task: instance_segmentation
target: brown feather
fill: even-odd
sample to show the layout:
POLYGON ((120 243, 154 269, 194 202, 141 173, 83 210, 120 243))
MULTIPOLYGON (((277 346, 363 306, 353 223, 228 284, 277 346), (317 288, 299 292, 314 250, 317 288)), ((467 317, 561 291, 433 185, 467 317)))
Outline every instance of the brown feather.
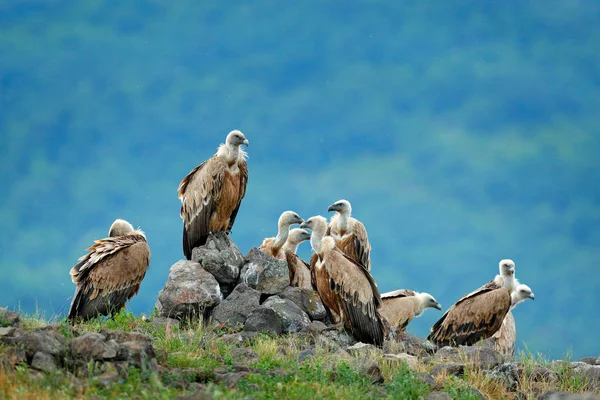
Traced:
POLYGON ((286 258, 286 254, 283 250, 283 246, 281 246, 277 249, 275 249, 275 236, 270 238, 265 238, 260 246, 259 245, 259 250, 264 253, 278 259, 282 259, 282 260, 286 258))
POLYGON ((135 230, 130 234, 98 240, 88 249, 89 253, 80 258, 78 263, 70 270, 72 280, 76 285, 76 293, 73 299, 69 313, 69 319, 81 318, 88 319, 100 315, 113 314, 122 308, 128 300, 136 294, 149 266, 150 251, 144 235, 135 230))
POLYGON ((337 224, 338 214, 333 217, 327 234, 332 236, 334 238, 336 245, 343 253, 363 266, 369 271, 371 270, 371 262, 370 257, 371 247, 365 226, 359 221, 352 217, 348 218, 348 231, 344 232, 340 231, 337 224))
POLYGON ((382 296, 382 306, 380 310, 381 315, 388 321, 391 326, 396 327, 398 333, 405 331, 407 326, 417 314, 419 309, 420 303, 419 299, 415 296, 415 292, 410 290, 405 289, 396 291, 386 296, 382 296))
POLYGON ((350 330, 357 340, 367 343, 372 343, 379 346, 383 344, 386 328, 378 311, 381 304, 381 299, 379 291, 372 276, 364 267, 347 256, 335 247, 324 252, 323 258, 319 257, 313 272, 317 286, 317 290, 324 304, 331 310, 342 316, 346 328, 350 330))
POLYGON ((433 326, 427 338, 438 345, 442 346, 449 345, 455 346, 460 345, 472 345, 493 335, 500 327, 504 318, 509 311, 511 303, 509 290, 499 287, 492 281, 475 291, 464 296, 449 309, 433 326))
POLYGON ((309 265, 296 254, 292 251, 289 250, 285 252, 285 255, 288 266, 290 278, 291 286, 309 289, 312 289, 312 280, 311 273, 309 265))
POLYGON ((513 314, 510 310, 505 317, 499 330, 491 337, 485 340, 485 345, 489 347, 493 348, 501 354, 510 357, 514 356, 516 337, 516 326, 513 314))
POLYGON ((205 244, 209 234, 221 231, 229 232, 233 225, 242 200, 245 194, 248 177, 247 163, 242 158, 237 164, 238 169, 231 173, 230 166, 216 154, 201 164, 184 177, 178 188, 178 196, 182 203, 180 214, 184 222, 183 233, 183 251, 187 259, 191 259, 192 249, 205 244))

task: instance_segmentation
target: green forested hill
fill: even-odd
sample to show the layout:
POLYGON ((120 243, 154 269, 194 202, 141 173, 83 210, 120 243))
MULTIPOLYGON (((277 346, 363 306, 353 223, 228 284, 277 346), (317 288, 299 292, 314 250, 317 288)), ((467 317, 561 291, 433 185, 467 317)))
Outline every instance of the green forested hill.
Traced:
MULTIPOLYGON (((253 2, 127 1, 114 5, 94 1, 32 0, 0 4, 0 179, 0 303, 33 312, 37 304, 48 316, 66 313, 74 287, 67 272, 95 238, 104 237, 112 220, 123 217, 146 231, 152 251, 151 266, 139 294, 129 305, 136 312, 150 312, 171 264, 181 258, 181 225, 176 189, 182 176, 213 153, 230 129, 240 128, 249 139, 250 184, 232 235, 243 253, 273 234, 279 212, 291 208, 304 217, 327 213, 327 205, 343 197, 352 201, 355 215, 366 224, 373 246, 373 273, 382 292, 405 287, 432 293, 445 307, 492 277, 501 258, 515 259, 518 277, 533 288, 537 299, 515 309, 519 338, 531 350, 559 358, 571 347, 575 356, 598 354, 598 328, 600 237, 600 29, 600 4, 585 1, 427 2, 408 4, 378 1, 284 3, 260 0, 253 2)), ((411 325, 412 332, 423 336, 441 314, 431 310, 411 325)), ((305 243, 300 251, 306 258, 311 251, 305 243)))

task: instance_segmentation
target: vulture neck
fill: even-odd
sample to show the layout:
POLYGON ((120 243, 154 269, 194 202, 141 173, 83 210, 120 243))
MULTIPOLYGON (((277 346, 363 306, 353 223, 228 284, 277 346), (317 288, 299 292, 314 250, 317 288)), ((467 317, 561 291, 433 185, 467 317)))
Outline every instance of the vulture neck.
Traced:
POLYGON ((288 238, 289 234, 289 224, 286 223, 282 221, 281 221, 279 222, 278 223, 278 232, 275 238, 273 245, 274 250, 279 250, 286 242, 288 238))
POLYGON ((323 241, 326 229, 326 226, 322 227, 316 227, 312 232, 310 240, 311 246, 316 253, 320 256, 322 256, 322 251, 324 250, 323 241))
POLYGON ((284 253, 290 251, 296 254, 298 246, 299 246, 299 242, 287 240, 283 246, 284 253))
POLYGON ((415 311, 415 317, 417 317, 421 315, 424 311, 426 307, 425 306, 425 298, 424 298, 419 294, 417 294, 418 303, 415 311))
POLYGON ((342 236, 349 230, 349 224, 350 212, 348 211, 344 211, 339 213, 338 218, 338 229, 341 237, 342 236))
POLYGON ((219 148, 217 154, 220 157, 226 162, 228 166, 231 166, 239 161, 241 157, 244 157, 245 153, 241 150, 239 145, 235 145, 228 143, 226 144, 222 144, 219 148))

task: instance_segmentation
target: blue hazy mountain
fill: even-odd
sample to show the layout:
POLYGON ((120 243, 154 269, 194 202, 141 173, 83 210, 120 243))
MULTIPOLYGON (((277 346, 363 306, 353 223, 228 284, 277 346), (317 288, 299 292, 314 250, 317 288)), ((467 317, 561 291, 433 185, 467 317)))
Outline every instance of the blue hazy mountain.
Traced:
MULTIPOLYGON (((232 236, 243 253, 275 233, 277 217, 289 208, 306 218, 316 214, 327 215, 327 205, 344 197, 352 202, 355 216, 365 223, 373 246, 371 270, 382 291, 406 288, 432 293, 445 308, 495 275, 502 257, 516 261, 518 278, 532 287, 537 299, 516 307, 519 347, 557 358, 571 349, 574 357, 598 354, 600 231, 600 4, 586 1, 427 2, 408 4, 378 1, 284 3, 271 1, 127 1, 114 5, 93 1, 29 0, 0 5, 0 186, 0 304, 32 313, 38 306, 48 317, 66 314, 74 289, 68 271, 94 239, 105 237, 112 220, 123 217, 146 232, 152 252, 151 265, 138 295, 128 306, 136 313, 150 312, 172 264, 182 258, 180 207, 176 191, 180 178, 213 153, 231 129, 240 128, 249 139, 249 184, 232 236)), ((411 324, 408 330, 423 337, 442 313, 430 310, 411 324)), ((311 253, 307 243, 299 251, 307 259, 311 253)))

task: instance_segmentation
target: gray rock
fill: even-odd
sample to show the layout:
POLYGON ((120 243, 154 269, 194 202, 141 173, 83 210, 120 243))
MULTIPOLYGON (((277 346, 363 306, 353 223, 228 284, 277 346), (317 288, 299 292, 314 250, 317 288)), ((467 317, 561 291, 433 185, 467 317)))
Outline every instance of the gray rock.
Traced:
POLYGON ((16 331, 13 337, 6 337, 2 338, 2 342, 10 338, 9 344, 16 346, 22 346, 25 351, 28 358, 32 358, 36 352, 40 352, 55 356, 64 353, 66 340, 64 336, 52 328, 50 326, 29 331, 16 331))
POLYGON ((239 362, 246 364, 258 361, 259 357, 257 353, 250 349, 246 348, 236 348, 231 350, 231 356, 234 361, 239 362))
POLYGON ((356 339, 351 335, 345 331, 339 331, 335 329, 328 329, 323 331, 322 331, 317 340, 326 344, 333 344, 335 348, 335 346, 344 348, 344 349, 357 343, 356 339))
POLYGON ((32 368, 45 372, 51 373, 56 371, 57 367, 56 363, 55 358, 48 354, 40 352, 36 352, 33 357, 31 364, 32 368))
POLYGON ((314 342, 314 341, 324 329, 328 328, 327 327, 323 322, 319 321, 312 321, 312 322, 300 332, 304 334, 314 342))
POLYGON ((249 286, 265 294, 276 294, 282 291, 290 285, 289 270, 286 262, 267 255, 256 248, 252 248, 245 258, 245 262, 240 273, 239 283, 245 283, 249 286))
POLYGON ((245 331, 257 332, 266 331, 272 332, 278 334, 278 335, 282 333, 282 322, 280 318, 273 309, 264 306, 260 306, 251 313, 246 320, 244 327, 245 331))
POLYGON ((477 398, 481 400, 485 400, 485 398, 481 392, 477 389, 473 387, 471 387, 470 390, 471 394, 477 398))
POLYGON ((9 336, 13 336, 14 332, 15 334, 16 328, 14 327, 0 327, 0 337, 9 336))
POLYGON ((417 357, 410 355, 406 353, 402 353, 400 354, 384 354, 384 359, 387 361, 393 362, 397 364, 406 363, 407 367, 412 370, 417 369, 418 361, 417 357))
POLYGON ((300 307, 303 311, 307 313, 311 320, 323 321, 327 316, 326 311, 320 298, 317 292, 309 289, 289 286, 277 295, 281 298, 290 300, 300 307))
POLYGON ((417 380, 426 385, 430 387, 433 391, 439 390, 441 389, 440 385, 437 383, 433 376, 425 372, 419 372, 416 377, 417 380))
POLYGON ((572 362, 570 364, 573 369, 574 374, 580 377, 586 383, 588 388, 592 390, 600 389, 600 366, 596 365, 592 365, 582 362, 572 362))
POLYGON ((443 374, 449 375, 453 375, 461 378, 464 374, 464 368, 465 368, 464 364, 456 363, 450 363, 440 362, 432 367, 430 372, 433 377, 443 374))
POLYGON ((231 294, 213 309, 212 319, 219 324, 225 324, 229 326, 234 326, 237 324, 244 324, 248 315, 260 305, 260 299, 261 293, 254 289, 243 283, 235 287, 231 294))
POLYGON ((596 394, 592 393, 584 393, 576 394, 565 392, 553 391, 549 391, 544 393, 537 398, 540 400, 600 400, 600 396, 596 394))
POLYGON ((115 371, 110 371, 97 376, 93 379, 94 383, 99 386, 103 387, 107 389, 111 387, 114 384, 118 383, 120 379, 119 374, 115 371))
POLYGON ((434 354, 437 349, 437 346, 431 342, 409 334, 407 333, 403 333, 398 335, 394 341, 385 340, 384 345, 384 349, 386 353, 392 353, 391 348, 398 349, 394 352, 405 353, 419 357, 434 354))
POLYGON ((475 346, 459 346, 458 348, 447 346, 438 350, 434 357, 438 360, 465 363, 478 367, 483 370, 489 370, 503 363, 503 359, 502 355, 493 349, 485 347, 475 346))
POLYGON ((425 397, 425 400, 450 400, 452 399, 451 395, 445 392, 437 391, 436 391, 428 393, 425 397))
POLYGON ((85 332, 84 334, 71 340, 70 347, 71 353, 75 359, 77 358, 87 362, 91 360, 107 360, 116 358, 119 350, 119 346, 115 340, 106 341, 106 336, 95 332, 85 332))
POLYGON ((383 383, 384 379, 383 375, 379 366, 376 362, 368 358, 357 358, 354 363, 354 370, 358 373, 370 379, 372 383, 383 383))
MULTIPOLYGON (((214 276, 219 284, 225 289, 239 280, 240 269, 244 263, 244 258, 240 251, 230 238, 225 232, 217 232, 219 233, 209 235, 206 244, 193 249, 192 254, 192 261, 201 264, 203 268, 214 276)), ((229 292, 229 290, 224 291, 229 292)))
POLYGON ((304 360, 315 356, 316 355, 316 351, 315 348, 309 348, 304 350, 303 350, 299 353, 298 358, 299 361, 304 361, 304 360))
POLYGON ((586 357, 582 358, 579 360, 576 361, 581 362, 591 365, 600 365, 600 356, 596 357, 586 357))
POLYGON ((352 355, 357 357, 361 356, 364 357, 368 357, 376 353, 382 354, 382 350, 371 344, 367 344, 359 342, 351 346, 348 346, 346 350, 352 355))
POLYGON ((24 363, 26 363, 27 359, 25 351, 23 349, 15 347, 9 347, 0 354, 0 367, 13 368, 24 363))
POLYGON ((282 299, 277 296, 272 296, 265 301, 262 306, 264 307, 271 308, 278 315, 282 322, 282 333, 295 333, 307 327, 311 322, 307 314, 298 306, 288 299, 282 299))
POLYGON ((182 319, 186 318, 193 319, 203 315, 221 302, 222 296, 219 285, 213 275, 203 269, 200 264, 191 261, 181 260, 171 267, 168 279, 164 287, 159 293, 156 305, 160 317, 182 319))
POLYGON ((129 362, 129 365, 132 365, 142 369, 148 369, 155 372, 158 368, 158 364, 152 344, 148 342, 140 341, 129 341, 120 344, 119 349, 118 358, 129 362))
POLYGON ((222 384, 228 388, 233 388, 237 386, 241 380, 248 376, 250 374, 247 372, 230 372, 221 374, 217 373, 215 375, 215 382, 222 384))
POLYGON ((20 321, 20 317, 18 313, 11 311, 4 307, 0 307, 0 327, 16 326, 18 325, 20 321))

